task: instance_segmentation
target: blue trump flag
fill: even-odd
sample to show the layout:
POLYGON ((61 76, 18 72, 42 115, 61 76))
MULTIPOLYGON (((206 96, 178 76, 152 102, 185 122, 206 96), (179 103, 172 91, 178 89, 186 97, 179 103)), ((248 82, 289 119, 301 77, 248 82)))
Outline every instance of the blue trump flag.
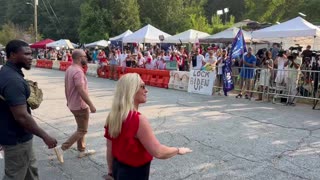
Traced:
POLYGON ((224 85, 223 89, 226 96, 227 94, 227 92, 232 90, 234 89, 234 85, 232 79, 232 59, 234 59, 238 57, 242 57, 242 56, 247 50, 242 30, 240 29, 235 38, 233 41, 229 54, 228 58, 225 63, 223 70, 223 77, 224 85))

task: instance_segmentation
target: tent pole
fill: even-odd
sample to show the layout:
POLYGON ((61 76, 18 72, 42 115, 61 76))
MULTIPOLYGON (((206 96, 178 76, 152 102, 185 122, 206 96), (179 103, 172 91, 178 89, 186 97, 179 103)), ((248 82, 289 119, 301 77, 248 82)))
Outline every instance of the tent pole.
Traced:
POLYGON ((121 49, 121 53, 123 53, 123 41, 121 41, 122 48, 121 49))
POLYGON ((252 38, 253 31, 251 29, 251 36, 250 43, 250 47, 252 47, 253 41, 253 36, 252 38))

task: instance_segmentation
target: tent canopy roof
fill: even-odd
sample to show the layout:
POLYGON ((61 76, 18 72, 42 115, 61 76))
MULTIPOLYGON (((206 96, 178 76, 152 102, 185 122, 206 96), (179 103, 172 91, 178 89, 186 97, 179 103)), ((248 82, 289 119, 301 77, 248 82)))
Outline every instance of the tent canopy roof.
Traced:
POLYGON ((181 43, 179 42, 186 43, 194 43, 197 39, 209 36, 209 34, 204 32, 199 31, 191 29, 188 30, 183 32, 182 32, 173 36, 169 37, 164 40, 164 43, 181 43))
POLYGON ((107 47, 109 43, 107 43, 109 42, 105 40, 102 40, 94 42, 87 44, 85 44, 85 47, 107 47))
POLYGON ((47 44, 55 41, 51 39, 45 39, 40 41, 39 41, 31 45, 30 47, 33 48, 38 49, 36 48, 45 49, 47 44))
POLYGON ((78 46, 75 44, 70 42, 70 40, 66 39, 60 39, 60 40, 52 42, 47 44, 47 47, 55 48, 59 47, 60 48, 65 48, 74 49, 74 46, 78 46))
POLYGON ((109 37, 109 41, 122 41, 124 37, 125 37, 133 33, 131 30, 128 30, 123 33, 117 36, 110 38, 109 37))
MULTIPOLYGON (((218 42, 223 43, 232 42, 235 37, 240 29, 236 27, 231 27, 233 28, 230 28, 215 34, 210 36, 208 36, 204 38, 200 38, 199 41, 201 42, 205 42, 209 43, 218 42)), ((242 30, 244 37, 245 41, 247 42, 251 41, 251 34, 249 32, 242 30)))
POLYGON ((170 35, 156 28, 149 24, 142 28, 134 32, 134 33, 123 38, 123 42, 126 43, 160 43, 159 36, 162 35, 166 38, 172 35, 170 35))
POLYGON ((253 32, 253 37, 256 38, 284 38, 295 37, 320 36, 320 29, 316 26, 307 21, 300 17, 295 18, 279 24, 259 30, 253 32))

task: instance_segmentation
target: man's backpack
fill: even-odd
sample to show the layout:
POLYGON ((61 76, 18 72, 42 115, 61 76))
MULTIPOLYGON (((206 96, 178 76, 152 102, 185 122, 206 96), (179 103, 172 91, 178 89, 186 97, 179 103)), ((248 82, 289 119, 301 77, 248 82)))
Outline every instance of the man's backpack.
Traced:
POLYGON ((28 99, 27 100, 27 101, 29 105, 33 110, 38 108, 42 102, 43 100, 43 93, 42 91, 38 86, 37 82, 32 81, 30 80, 26 80, 29 86, 30 90, 30 95, 28 99))
MULTIPOLYGON (((32 81, 30 80, 26 80, 29 86, 30 90, 30 95, 28 99, 27 98, 27 102, 32 110, 37 109, 39 107, 43 100, 43 94, 42 90, 38 87, 37 82, 32 81)), ((5 101, 4 97, 0 95, 0 99, 1 99, 5 101)))

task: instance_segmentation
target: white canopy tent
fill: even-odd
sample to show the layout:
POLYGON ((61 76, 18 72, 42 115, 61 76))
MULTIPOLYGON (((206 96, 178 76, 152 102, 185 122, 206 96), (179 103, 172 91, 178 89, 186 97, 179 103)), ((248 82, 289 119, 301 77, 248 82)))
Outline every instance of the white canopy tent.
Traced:
MULTIPOLYGON (((239 31, 240 29, 236 27, 232 27, 232 28, 227 29, 223 31, 210 36, 204 37, 206 38, 201 38, 199 39, 200 43, 230 43, 232 42, 239 31)), ((246 42, 250 42, 252 38, 251 33, 250 33, 246 31, 242 30, 244 37, 244 38, 246 42)), ((258 40, 253 40, 256 41, 258 40)))
POLYGON ((98 41, 91 43, 83 45, 86 47, 90 47, 88 48, 93 47, 97 47, 102 48, 107 47, 109 43, 107 43, 109 42, 105 40, 102 40, 98 41))
POLYGON ((122 41, 124 37, 125 37, 133 33, 132 31, 128 30, 123 33, 117 36, 110 38, 109 37, 109 41, 122 41))
POLYGON ((149 24, 142 28, 134 32, 134 33, 123 38, 123 43, 159 43, 161 42, 159 38, 160 35, 162 35, 166 38, 172 35, 170 35, 156 28, 149 24))
POLYGON ((188 30, 183 32, 167 38, 162 42, 167 43, 195 43, 197 39, 198 39, 209 36, 209 34, 204 32, 199 31, 191 29, 188 30))
POLYGON ((62 48, 73 49, 79 45, 77 45, 75 44, 70 42, 70 40, 66 39, 60 39, 60 40, 52 42, 53 43, 49 43, 45 46, 48 48, 62 48))
POLYGON ((296 17, 296 18, 290 20, 276 25, 259 30, 253 32, 252 37, 254 38, 266 40, 273 42, 283 43, 282 44, 283 48, 286 49, 297 44, 304 46, 304 47, 308 45, 314 45, 313 49, 319 49, 320 47, 320 29, 316 26, 312 24, 300 17, 296 17))

